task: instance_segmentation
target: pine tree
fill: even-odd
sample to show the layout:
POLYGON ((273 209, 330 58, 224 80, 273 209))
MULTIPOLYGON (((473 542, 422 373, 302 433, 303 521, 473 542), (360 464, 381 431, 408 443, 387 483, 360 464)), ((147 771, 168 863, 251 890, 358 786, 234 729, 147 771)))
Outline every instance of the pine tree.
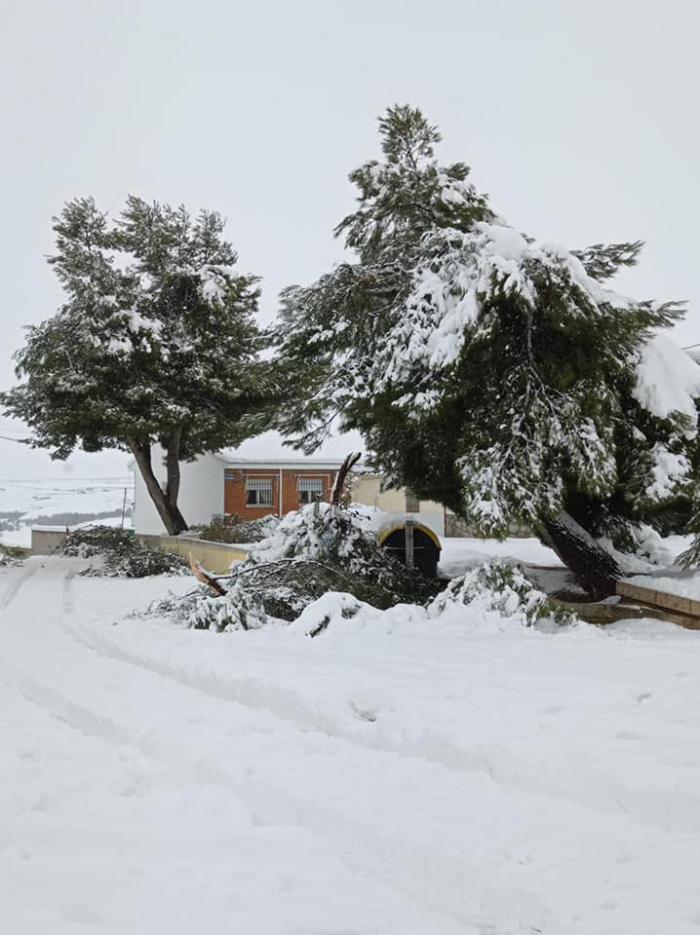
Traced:
POLYGON ((446 505, 490 535, 504 536, 512 522, 528 522, 544 536, 594 595, 610 593, 620 572, 614 560, 597 546, 590 534, 628 537, 632 526, 691 483, 688 449, 696 424, 693 396, 700 395, 700 371, 668 338, 652 339, 652 330, 671 326, 682 314, 682 304, 630 300, 604 284, 621 267, 636 262, 642 243, 599 245, 573 252, 518 232, 493 212, 486 197, 475 189, 463 162, 441 167, 433 151, 441 137, 417 109, 397 105, 379 120, 383 160, 368 162, 349 176, 358 189, 358 208, 335 229, 355 256, 308 287, 292 287, 283 292, 281 318, 276 334, 280 358, 304 403, 287 406, 278 421, 283 431, 297 434, 301 448, 314 449, 338 418, 342 428, 362 431, 379 467, 395 482, 446 505), (659 354, 671 357, 677 372, 664 375, 667 388, 657 400, 648 383, 659 354))
POLYGON ((54 221, 56 252, 49 260, 65 293, 65 304, 50 318, 29 330, 26 344, 16 355, 19 385, 0 396, 8 414, 24 420, 32 430, 32 446, 50 449, 52 456, 63 460, 77 447, 90 452, 113 448, 131 451, 165 527, 173 535, 188 527, 178 507, 181 462, 239 440, 252 432, 253 417, 272 394, 268 367, 258 360, 261 337, 254 321, 258 297, 256 277, 236 273, 236 254, 223 237, 224 220, 215 212, 203 211, 194 219, 186 210, 130 197, 120 216, 113 222, 89 198, 70 201, 54 221), (168 481, 163 491, 153 471, 152 452, 155 444, 163 447, 168 481))

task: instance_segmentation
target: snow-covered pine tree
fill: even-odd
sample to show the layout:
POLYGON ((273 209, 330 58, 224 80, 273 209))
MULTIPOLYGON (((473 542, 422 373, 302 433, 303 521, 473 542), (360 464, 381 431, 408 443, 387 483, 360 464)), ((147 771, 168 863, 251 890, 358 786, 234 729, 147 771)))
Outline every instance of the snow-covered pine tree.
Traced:
POLYGON ((532 523, 595 596, 611 593, 620 568, 590 535, 629 533, 629 520, 640 520, 690 481, 688 447, 697 427, 693 397, 700 395, 700 369, 667 337, 652 338, 653 329, 667 328, 682 316, 681 303, 630 300, 604 284, 621 266, 635 263, 641 243, 598 245, 579 251, 539 242, 508 225, 469 180, 469 168, 462 163, 440 166, 433 152, 440 135, 416 108, 396 105, 379 120, 383 160, 366 163, 349 176, 358 189, 358 208, 336 228, 354 255, 310 286, 286 289, 276 336, 281 365, 297 383, 297 398, 280 414, 280 429, 297 435, 301 448, 313 450, 336 419, 343 429, 360 429, 379 466, 394 482, 441 502, 490 535, 504 536, 512 521, 532 523))
POLYGON ((258 360, 261 337, 254 321, 258 296, 255 277, 236 272, 236 253, 222 237, 224 221, 216 212, 204 211, 194 218, 185 210, 130 197, 120 216, 113 222, 89 198, 70 201, 54 221, 56 253, 49 259, 65 292, 65 302, 54 316, 29 330, 26 344, 16 355, 19 385, 0 396, 7 414, 23 419, 31 428, 33 446, 50 449, 53 457, 64 459, 78 446, 90 452, 112 447, 131 451, 166 528, 173 535, 188 527, 178 507, 180 464, 214 448, 236 443, 250 431, 253 416, 270 397, 272 389, 268 366, 258 360), (153 472, 153 445, 163 446, 168 481, 164 491, 153 472))

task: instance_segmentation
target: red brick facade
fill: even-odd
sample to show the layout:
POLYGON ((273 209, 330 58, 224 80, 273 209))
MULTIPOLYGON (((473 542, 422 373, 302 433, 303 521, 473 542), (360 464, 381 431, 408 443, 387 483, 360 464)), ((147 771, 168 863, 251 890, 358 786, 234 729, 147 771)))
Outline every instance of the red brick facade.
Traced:
POLYGON ((224 492, 224 513, 229 514, 236 514, 245 520, 259 518, 270 514, 279 515, 298 509, 300 505, 299 480, 322 480, 322 498, 325 502, 329 500, 336 472, 332 469, 317 469, 310 465, 308 469, 298 468, 229 468, 225 469, 224 492), (248 505, 246 480, 257 481, 267 480, 271 482, 272 498, 272 505, 248 505), (280 479, 282 488, 282 502, 280 511, 280 479))

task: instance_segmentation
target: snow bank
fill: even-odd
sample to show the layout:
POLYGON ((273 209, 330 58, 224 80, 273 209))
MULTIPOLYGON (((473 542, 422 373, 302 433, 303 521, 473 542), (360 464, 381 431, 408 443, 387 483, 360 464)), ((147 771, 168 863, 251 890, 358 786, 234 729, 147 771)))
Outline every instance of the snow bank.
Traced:
POLYGON ((534 537, 500 540, 484 538, 458 538, 446 537, 442 542, 443 547, 439 569, 444 576, 452 578, 462 574, 471 564, 488 559, 500 559, 505 558, 526 564, 563 567, 561 561, 555 553, 534 537))

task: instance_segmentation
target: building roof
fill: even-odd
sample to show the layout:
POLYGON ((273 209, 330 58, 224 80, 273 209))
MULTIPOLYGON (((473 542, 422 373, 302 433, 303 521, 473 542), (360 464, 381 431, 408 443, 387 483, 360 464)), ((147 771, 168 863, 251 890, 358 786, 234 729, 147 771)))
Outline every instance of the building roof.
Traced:
POLYGON ((276 470, 293 469, 298 469, 306 471, 314 470, 338 470, 343 460, 325 460, 309 458, 271 459, 244 459, 236 457, 234 452, 219 452, 215 455, 222 460, 227 468, 243 470, 248 469, 272 469, 276 470))

